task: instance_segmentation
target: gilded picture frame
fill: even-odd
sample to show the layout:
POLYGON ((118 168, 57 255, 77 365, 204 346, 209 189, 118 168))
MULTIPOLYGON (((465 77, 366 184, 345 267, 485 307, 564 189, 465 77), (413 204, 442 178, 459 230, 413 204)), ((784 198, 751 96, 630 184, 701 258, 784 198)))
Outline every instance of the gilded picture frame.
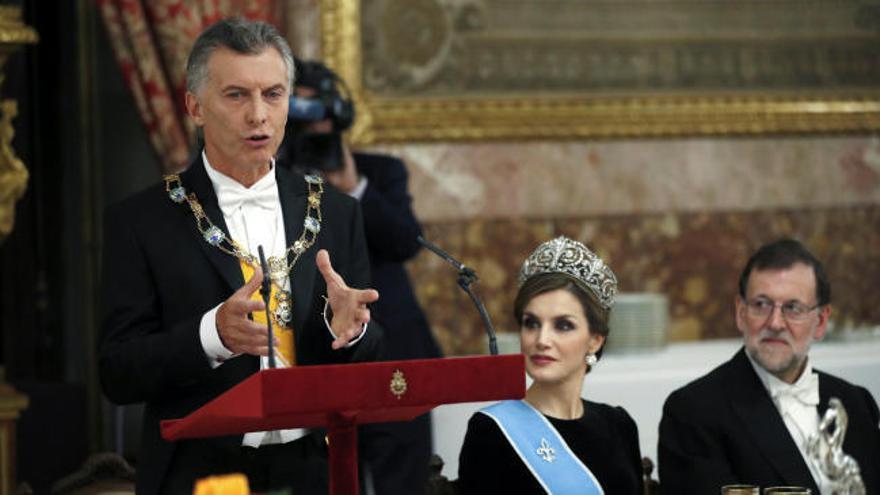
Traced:
POLYGON ((429 141, 556 139, 800 133, 864 133, 880 131, 880 7, 848 0, 778 0, 748 4, 762 6, 763 11, 743 14, 738 2, 677 0, 598 2, 571 0, 321 0, 322 50, 325 61, 344 79, 359 111, 350 136, 354 144, 429 141))

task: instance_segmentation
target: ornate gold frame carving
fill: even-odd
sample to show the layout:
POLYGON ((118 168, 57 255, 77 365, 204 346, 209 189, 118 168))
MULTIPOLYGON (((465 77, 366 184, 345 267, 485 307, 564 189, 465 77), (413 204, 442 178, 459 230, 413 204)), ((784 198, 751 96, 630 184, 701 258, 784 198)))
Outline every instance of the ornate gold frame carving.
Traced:
MULTIPOLYGON (((11 98, 0 101, 0 243, 4 240, 12 230, 14 222, 15 204, 25 192, 29 175, 23 163, 16 155, 12 145, 15 130, 11 122, 18 114, 17 102, 11 98)), ((22 24, 20 8, 13 6, 0 6, 0 87, 5 79, 3 67, 9 56, 23 44, 32 44, 38 42, 38 36, 35 30, 22 24)))
POLYGON ((354 144, 415 141, 516 139, 595 138, 636 136, 717 135, 783 133, 874 132, 880 130, 880 89, 848 94, 806 92, 697 94, 691 93, 621 96, 574 94, 567 96, 542 96, 538 95, 452 98, 438 97, 381 97, 370 93, 363 87, 360 10, 360 0, 321 0, 323 59, 347 82, 358 109, 358 117, 350 135, 354 144))

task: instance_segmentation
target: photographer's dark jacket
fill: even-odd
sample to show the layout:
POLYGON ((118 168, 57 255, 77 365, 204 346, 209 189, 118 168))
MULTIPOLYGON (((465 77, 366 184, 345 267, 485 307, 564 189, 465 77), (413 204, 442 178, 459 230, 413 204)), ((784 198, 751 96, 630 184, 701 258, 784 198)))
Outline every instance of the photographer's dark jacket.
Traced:
POLYGON ((372 305, 372 315, 385 329, 384 359, 440 358, 441 353, 431 331, 427 320, 415 296, 404 263, 415 256, 421 247, 416 238, 422 234, 421 228, 411 209, 411 199, 407 187, 408 177, 406 167, 402 161, 392 156, 376 154, 353 153, 357 171, 369 180, 361 201, 373 283, 380 292, 380 299, 372 305))

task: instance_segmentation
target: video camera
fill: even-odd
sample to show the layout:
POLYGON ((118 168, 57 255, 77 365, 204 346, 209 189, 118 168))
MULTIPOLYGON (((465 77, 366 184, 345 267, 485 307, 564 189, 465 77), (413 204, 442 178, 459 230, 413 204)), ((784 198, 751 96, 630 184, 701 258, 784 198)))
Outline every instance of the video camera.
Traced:
POLYGON ((342 144, 342 133, 352 126, 355 116, 355 109, 345 82, 326 66, 317 61, 303 61, 295 59, 296 81, 294 87, 294 94, 290 97, 287 126, 284 141, 281 146, 279 159, 297 169, 311 171, 333 171, 343 167, 342 144), (316 130, 316 124, 328 120, 331 124, 330 130, 316 130), (315 94, 301 95, 306 92, 315 94))

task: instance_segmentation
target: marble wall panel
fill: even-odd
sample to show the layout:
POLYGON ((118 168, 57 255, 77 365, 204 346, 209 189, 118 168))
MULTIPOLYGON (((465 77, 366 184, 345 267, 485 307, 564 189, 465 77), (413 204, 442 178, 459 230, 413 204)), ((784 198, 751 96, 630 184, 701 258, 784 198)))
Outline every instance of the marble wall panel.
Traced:
MULTIPOLYGON (((538 219, 480 219, 425 223, 425 235, 478 272, 480 279, 475 288, 485 304, 498 332, 515 332, 517 327, 511 313, 519 265, 538 243, 560 234, 584 241, 606 259, 619 277, 622 292, 662 292, 670 300, 670 341, 732 337, 738 335, 733 318, 733 304, 738 276, 749 255, 762 244, 788 235, 805 242, 826 265, 833 285, 833 318, 838 328, 880 323, 880 307, 872 299, 880 278, 880 206, 868 206, 718 212, 609 215, 538 219)), ((408 266, 434 331, 447 355, 483 353, 487 348, 481 320, 467 295, 456 286, 456 270, 431 253, 423 252, 408 266)))
MULTIPOLYGON (((880 324, 880 307, 870 299, 880 280, 880 136, 812 135, 541 142, 413 143, 372 147, 401 157, 408 163, 414 208, 425 225, 426 235, 479 272, 478 293, 482 296, 499 331, 516 331, 510 314, 516 273, 522 259, 540 242, 560 233, 587 242, 608 260, 620 278, 622 291, 660 291, 669 295, 671 306, 670 338, 680 340, 736 336, 732 312, 736 280, 746 258, 758 245, 780 236, 794 236, 808 243, 826 263, 834 284, 835 318, 840 325, 880 324)), ((479 317, 466 295, 457 286, 454 268, 425 251, 408 265, 436 333, 447 355, 485 352, 486 346, 479 317)), ((296 53, 305 58, 320 58, 320 0, 293 0, 285 3, 286 33, 296 53)))
POLYGON ((842 136, 805 137, 699 138, 694 139, 500 143, 412 144, 374 148, 403 157, 409 166, 415 209, 424 222, 485 218, 579 218, 587 215, 830 207, 880 203, 880 139, 876 137, 842 136))

